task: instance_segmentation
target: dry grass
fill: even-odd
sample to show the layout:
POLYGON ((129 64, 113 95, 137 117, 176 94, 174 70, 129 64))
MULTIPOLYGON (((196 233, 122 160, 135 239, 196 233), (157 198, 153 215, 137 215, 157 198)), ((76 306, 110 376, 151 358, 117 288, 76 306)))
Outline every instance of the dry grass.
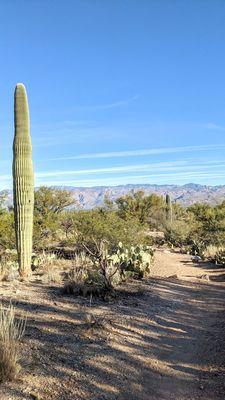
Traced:
POLYGON ((217 258, 219 254, 225 252, 225 248, 220 246, 210 245, 205 249, 204 254, 204 258, 209 260, 212 261, 216 261, 217 258))
POLYGON ((58 283, 58 284, 62 282, 62 276, 59 270, 53 269, 52 270, 46 271, 42 276, 42 282, 45 284, 58 283))
POLYGON ((15 312, 14 308, 11 303, 8 308, 4 308, 1 304, 0 309, 0 382, 12 380, 17 376, 21 368, 19 362, 18 350, 18 346, 19 342, 23 335, 25 330, 26 320, 21 318, 16 320, 15 316, 15 312))
POLYGON ((63 291, 67 294, 71 294, 77 296, 81 295, 85 297, 89 296, 93 296, 100 297, 104 299, 112 292, 112 288, 107 286, 107 283, 104 277, 99 270, 90 269, 90 268, 79 267, 77 268, 73 268, 70 272, 66 281, 65 280, 63 291))

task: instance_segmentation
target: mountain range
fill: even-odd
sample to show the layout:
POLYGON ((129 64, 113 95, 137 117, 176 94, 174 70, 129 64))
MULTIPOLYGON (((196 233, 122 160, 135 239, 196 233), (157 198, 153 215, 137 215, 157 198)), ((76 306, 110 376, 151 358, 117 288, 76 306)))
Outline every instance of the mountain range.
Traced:
MULTIPOLYGON (((225 200, 225 185, 215 186, 210 186, 190 183, 183 185, 168 185, 134 184, 115 186, 80 187, 60 186, 60 188, 70 190, 81 208, 90 209, 102 205, 106 195, 110 200, 114 200, 130 192, 142 191, 148 194, 154 193, 165 196, 167 193, 171 195, 172 201, 181 203, 182 205, 187 206, 197 202, 204 202, 213 205, 217 204, 225 200)), ((7 205, 12 205, 12 191, 7 191, 7 205)))

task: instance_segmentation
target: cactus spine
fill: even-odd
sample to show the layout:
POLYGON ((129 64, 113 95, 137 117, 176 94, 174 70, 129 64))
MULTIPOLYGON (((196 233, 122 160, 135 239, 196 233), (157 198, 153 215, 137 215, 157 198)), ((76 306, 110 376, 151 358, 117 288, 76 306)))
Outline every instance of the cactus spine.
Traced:
POLYGON ((23 84, 17 84, 16 87, 14 97, 14 123, 15 127, 13 147, 13 183, 14 205, 14 214, 16 237, 18 257, 20 275, 24 277, 28 276, 31 271, 32 238, 33 230, 33 219, 34 197, 34 179, 32 157, 32 149, 30 133, 29 111, 26 90, 23 84))
POLYGON ((173 217, 172 212, 172 206, 171 199, 169 194, 167 194, 166 197, 166 217, 167 221, 172 222, 173 217))

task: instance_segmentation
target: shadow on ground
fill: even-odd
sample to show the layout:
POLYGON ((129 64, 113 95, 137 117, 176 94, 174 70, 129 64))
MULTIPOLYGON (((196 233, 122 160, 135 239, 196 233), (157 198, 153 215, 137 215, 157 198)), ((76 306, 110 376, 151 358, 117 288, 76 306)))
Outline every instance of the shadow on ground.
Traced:
MULTIPOLYGON (((175 279, 164 279, 152 278, 149 282, 143 283, 142 290, 134 294, 121 291, 119 297, 108 304, 94 300, 90 309, 89 300, 85 300, 62 296, 58 289, 47 289, 38 284, 32 288, 41 296, 47 290, 47 297, 45 302, 26 300, 17 300, 16 309, 28 315, 26 334, 23 340, 24 361, 28 351, 30 355, 24 363, 24 370, 33 392, 37 391, 44 399, 61 400, 65 399, 94 400, 109 399, 128 400, 190 400, 201 399, 208 400, 225 399, 224 363, 225 359, 224 342, 225 286, 217 284, 192 283, 175 279), (104 321, 100 325, 87 322, 87 313, 91 310, 92 314, 99 317, 104 314, 104 321)), ((33 398, 24 393, 24 383, 18 383, 13 399, 26 399, 33 398)), ((11 386, 9 385, 4 388, 10 394, 11 386)))

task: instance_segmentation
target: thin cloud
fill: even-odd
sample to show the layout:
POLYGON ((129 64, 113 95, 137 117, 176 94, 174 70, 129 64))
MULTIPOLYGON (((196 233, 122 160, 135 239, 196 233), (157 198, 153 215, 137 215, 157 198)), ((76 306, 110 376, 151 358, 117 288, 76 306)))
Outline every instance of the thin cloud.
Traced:
POLYGON ((126 106, 130 103, 137 100, 140 96, 141 95, 137 94, 135 95, 130 97, 126 99, 122 99, 112 103, 106 104, 89 106, 85 106, 75 107, 75 108, 77 111, 82 110, 88 111, 103 110, 111 109, 126 106))
POLYGON ((218 130, 225 131, 225 127, 219 125, 215 123, 209 122, 210 123, 206 123, 202 125, 203 128, 211 130, 218 130))
POLYGON ((216 145, 212 144, 213 145, 201 145, 191 146, 173 147, 157 148, 147 149, 124 151, 111 152, 91 153, 82 154, 73 156, 53 158, 49 160, 55 161, 60 160, 72 160, 87 159, 108 158, 131 157, 143 156, 150 155, 178 153, 187 152, 211 151, 216 150, 225 149, 225 144, 220 144, 216 145))
POLYGON ((35 177, 41 177, 62 176, 70 175, 97 174, 116 173, 127 172, 140 171, 157 168, 157 169, 161 168, 165 168, 167 169, 173 166, 175 167, 179 166, 186 164, 186 163, 185 159, 181 161, 169 162, 165 162, 148 164, 130 165, 111 167, 100 168, 88 169, 76 170, 54 171, 42 172, 36 173, 35 177))
MULTIPOLYGON (((224 179, 224 173, 222 172, 209 169, 208 171, 189 171, 191 170, 183 171, 170 171, 162 173, 156 171, 152 173, 142 174, 133 174, 128 176, 124 175, 108 177, 96 178, 74 179, 66 179, 60 175, 61 180, 55 179, 46 180, 45 176, 40 176, 36 177, 36 185, 61 186, 90 187, 101 186, 113 186, 131 184, 161 184, 159 185, 174 184, 179 185, 188 182, 200 182, 203 184, 209 184, 216 183, 215 179, 224 179)), ((3 189, 11 187, 12 184, 11 175, 5 175, 2 183, 3 189)), ((1 177, 0 181, 2 181, 1 177)))
POLYGON ((98 174, 97 175, 129 173, 138 172, 147 172, 156 171, 160 172, 177 171, 184 171, 184 173, 189 173, 201 170, 221 168, 225 168, 225 161, 208 161, 196 163, 194 164, 189 161, 191 160, 180 160, 182 161, 167 162, 163 162, 147 164, 140 164, 110 167, 89 169, 56 171, 40 172, 35 175, 38 178, 46 178, 68 176, 73 175, 73 176, 98 174))
MULTIPOLYGON (((153 174, 137 175, 114 177, 109 178, 91 179, 64 180, 60 181, 56 180, 52 180, 47 183, 47 185, 52 186, 65 186, 86 187, 109 186, 113 186, 129 184, 165 184, 174 184, 178 185, 184 182, 195 182, 199 180, 203 181, 204 179, 208 181, 220 178, 224 178, 224 174, 220 173, 198 172, 192 172, 190 175, 190 172, 172 172, 174 173, 153 174)), ((37 184, 43 184, 41 180, 37 184)))

